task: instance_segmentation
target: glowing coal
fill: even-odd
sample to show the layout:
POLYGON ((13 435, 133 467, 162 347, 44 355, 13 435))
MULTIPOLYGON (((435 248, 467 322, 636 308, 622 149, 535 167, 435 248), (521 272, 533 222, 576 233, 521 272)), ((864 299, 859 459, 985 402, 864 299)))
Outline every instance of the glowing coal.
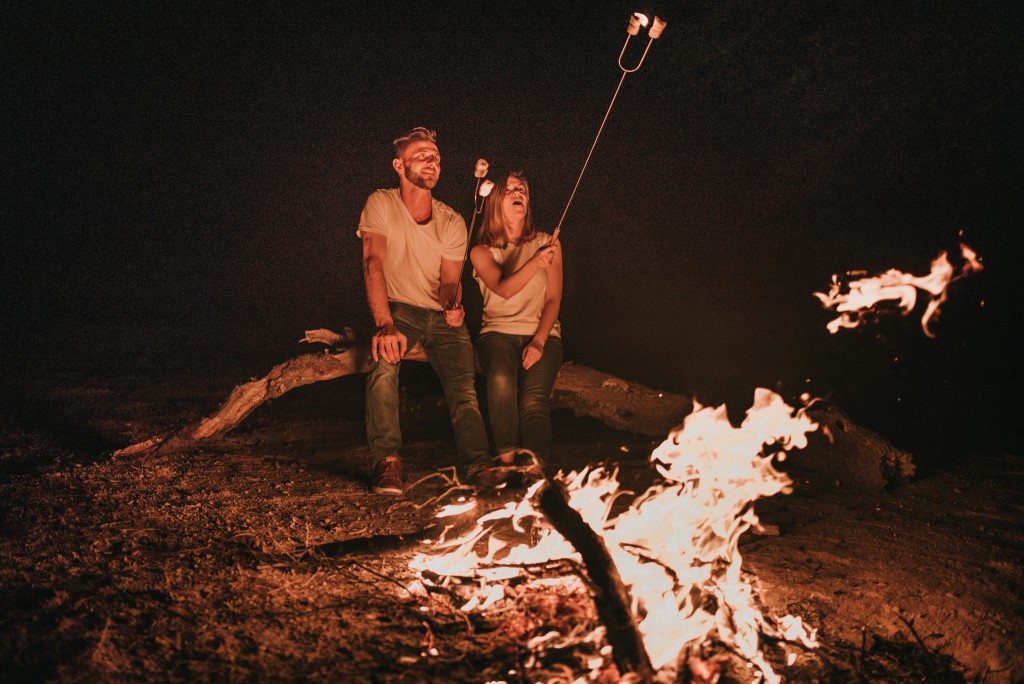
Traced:
POLYGON ((947 257, 947 252, 943 251, 932 263, 930 274, 917 277, 892 268, 879 276, 856 279, 844 285, 837 275, 833 275, 831 287, 828 293, 813 293, 826 308, 833 309, 842 314, 827 324, 828 330, 834 334, 844 328, 854 328, 860 325, 868 312, 875 312, 878 304, 885 301, 895 302, 904 315, 910 313, 916 305, 918 289, 930 294, 930 299, 921 320, 922 329, 927 336, 935 337, 929 329, 929 323, 938 313, 940 305, 946 301, 948 285, 959 277, 964 277, 983 268, 975 252, 966 245, 960 244, 964 262, 957 276, 947 257))
MULTIPOLYGON (((761 672, 765 681, 779 681, 759 649, 763 634, 815 647, 814 631, 792 616, 774 617, 762 614, 753 580, 741 571, 740 536, 759 522, 752 505, 757 499, 791 491, 791 479, 775 468, 775 459, 783 460, 789 449, 806 447, 807 435, 818 428, 802 410, 796 412, 772 391, 759 388, 741 426, 731 425, 725 408, 696 405, 681 427, 652 453, 649 460, 665 480, 628 502, 633 493, 620 490, 616 472, 599 467, 557 476, 568 490, 570 504, 603 540, 631 597, 640 633, 653 667, 673 669, 681 654, 714 638, 731 646, 761 672)), ((479 517, 473 530, 454 539, 441 538, 432 544, 432 552, 418 554, 411 563, 423 583, 473 580, 473 592, 463 610, 481 610, 504 599, 505 580, 523 576, 524 569, 563 559, 579 561, 578 551, 548 524, 531 500, 544 483, 540 481, 528 490, 522 499, 479 517), (499 524, 519 531, 529 541, 515 544, 498 539, 499 524)), ((452 507, 441 513, 448 516, 458 509, 452 507)), ((566 576, 565 583, 579 581, 566 576)))

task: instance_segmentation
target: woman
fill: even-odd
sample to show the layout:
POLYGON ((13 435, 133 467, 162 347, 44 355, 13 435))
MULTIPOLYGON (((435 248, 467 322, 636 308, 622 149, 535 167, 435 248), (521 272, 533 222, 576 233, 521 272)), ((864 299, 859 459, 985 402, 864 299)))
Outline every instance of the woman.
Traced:
POLYGON ((563 282, 560 243, 550 235, 533 228, 529 200, 529 185, 521 173, 514 172, 497 179, 486 206, 478 242, 472 249, 470 256, 483 298, 482 326, 476 345, 477 356, 486 377, 488 414, 497 453, 498 468, 488 476, 481 472, 476 478, 483 484, 497 484, 507 466, 516 466, 516 456, 523 448, 536 455, 534 474, 541 474, 540 464, 548 457, 551 443, 550 398, 563 355, 558 318, 563 282))

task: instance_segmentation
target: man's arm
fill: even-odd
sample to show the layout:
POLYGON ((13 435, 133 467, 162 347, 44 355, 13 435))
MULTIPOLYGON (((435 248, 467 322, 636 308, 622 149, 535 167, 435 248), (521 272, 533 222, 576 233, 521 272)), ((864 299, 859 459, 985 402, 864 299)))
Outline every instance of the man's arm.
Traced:
POLYGON ((387 238, 379 234, 363 232, 363 271, 368 303, 377 330, 371 342, 371 353, 375 362, 381 357, 390 363, 397 364, 406 351, 407 345, 407 337, 395 327, 388 302, 386 284, 383 265, 387 247, 387 238))
POLYGON ((462 272, 462 262, 442 258, 440 266, 440 277, 439 302, 445 311, 446 321, 450 327, 459 327, 464 322, 464 310, 461 305, 461 291, 459 279, 462 272))

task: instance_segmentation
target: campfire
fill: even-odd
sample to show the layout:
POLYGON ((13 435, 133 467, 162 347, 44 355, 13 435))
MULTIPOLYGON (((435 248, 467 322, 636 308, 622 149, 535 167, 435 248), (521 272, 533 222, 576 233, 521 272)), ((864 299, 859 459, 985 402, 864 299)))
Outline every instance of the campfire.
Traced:
MULTIPOLYGON (((807 446, 807 435, 819 427, 801 410, 794 410, 772 391, 759 388, 741 426, 731 425, 724 407, 695 406, 683 425, 650 454, 650 464, 663 479, 638 496, 620 488, 616 469, 594 466, 533 484, 521 499, 478 517, 470 531, 448 538, 456 528, 455 522, 409 564, 420 578, 413 590, 428 591, 434 586, 456 586, 467 596, 464 611, 485 611, 511 598, 507 588, 515 581, 549 587, 556 581, 574 593, 587 591, 574 574, 538 579, 532 570, 551 564, 562 568, 583 565, 596 603, 615 599, 615 588, 601 585, 620 580, 628 619, 640 637, 639 663, 625 662, 628 669, 676 673, 687 656, 714 639, 742 657, 768 682, 780 681, 761 650, 762 636, 814 648, 816 632, 794 616, 772 616, 762 611, 754 578, 743 572, 738 546, 741 534, 760 525, 753 505, 757 499, 791 491, 792 480, 775 466, 789 451, 807 446), (579 540, 565 520, 577 513, 608 557, 602 562, 592 543, 579 540), (568 504, 564 513, 556 503, 559 499, 568 504), (522 541, 510 542, 510 529, 522 541)), ((623 650, 620 625, 606 624, 586 634, 560 635, 562 642, 594 643, 607 636, 615 651, 623 650)), ((443 508, 437 517, 457 519, 472 514, 479 502, 469 499, 443 508)), ((592 661, 589 665, 594 676, 606 663, 592 661)), ((622 652, 611 654, 622 670, 622 652)))
POLYGON ((895 302, 904 315, 909 314, 916 306, 918 289, 930 294, 930 299, 922 316, 921 325, 926 336, 935 337, 929 328, 929 323, 939 313, 939 308, 946 300, 948 287, 952 281, 983 269, 977 254, 969 247, 961 243, 960 247, 964 262, 957 274, 947 257, 947 252, 941 252, 931 265, 930 274, 923 276, 914 276, 892 268, 879 276, 856 279, 845 284, 835 274, 828 293, 814 293, 825 307, 840 312, 840 316, 829 322, 826 327, 833 334, 844 328, 854 328, 860 325, 869 313, 874 313, 881 302, 895 302))

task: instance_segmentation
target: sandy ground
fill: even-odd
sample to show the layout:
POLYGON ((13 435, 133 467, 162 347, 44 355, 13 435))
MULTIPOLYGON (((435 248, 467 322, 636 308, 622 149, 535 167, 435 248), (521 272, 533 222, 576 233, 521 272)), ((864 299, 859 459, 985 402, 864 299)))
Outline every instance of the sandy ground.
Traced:
MULTIPOLYGON (((518 600, 469 616, 456 609, 455 595, 416 596, 407 591, 416 533, 431 524, 441 480, 426 481, 399 501, 366 493, 361 378, 345 378, 303 388, 259 409, 228 437, 185 453, 111 459, 111 450, 207 415, 244 376, 52 373, 16 383, 5 401, 0 442, 0 582, 4 592, 0 669, 6 681, 307 681, 400 682, 569 681, 584 654, 576 648, 531 655, 525 643, 537 634, 595 623, 588 596, 519 591, 518 600)), ((786 666, 781 645, 768 650, 769 659, 788 682, 1024 682, 1024 503, 1024 458, 1005 454, 964 454, 957 464, 888 491, 854 491, 794 470, 795 493, 757 503, 758 513, 779 533, 743 537, 744 568, 757 576, 767 609, 800 616, 819 631, 821 646, 786 666)), ((623 483, 636 487, 652 479, 645 460, 657 442, 556 411, 556 471, 609 460, 621 466, 623 483)), ((453 457, 440 397, 411 389, 406 396, 406 461, 411 481, 429 474, 453 457)), ((727 664, 721 681, 751 682, 751 674, 734 656, 727 664)))

